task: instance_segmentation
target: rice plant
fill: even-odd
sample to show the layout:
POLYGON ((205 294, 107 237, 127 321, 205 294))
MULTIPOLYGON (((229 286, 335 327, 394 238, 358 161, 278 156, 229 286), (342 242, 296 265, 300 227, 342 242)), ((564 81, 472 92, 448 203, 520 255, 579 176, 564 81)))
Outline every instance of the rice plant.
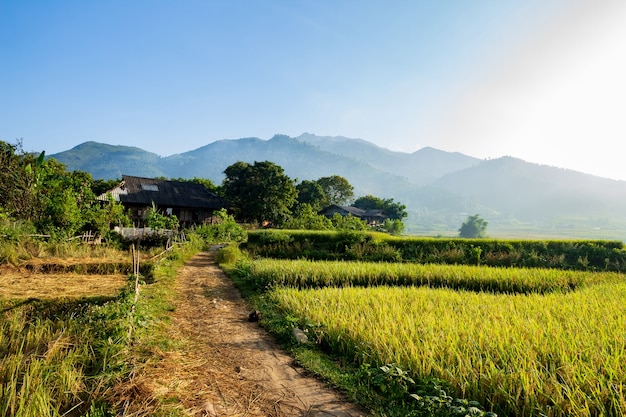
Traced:
POLYGON ((15 417, 67 416, 82 415, 94 399, 100 398, 109 382, 125 372, 124 356, 119 354, 126 348, 130 306, 127 293, 115 299, 72 300, 66 299, 43 301, 29 300, 18 302, 0 301, 0 415, 15 417))
POLYGON ((389 285, 442 287, 456 289, 505 293, 532 293, 565 292, 586 286, 606 282, 624 282, 624 275, 619 273, 530 268, 503 268, 463 265, 418 264, 362 262, 258 259, 246 267, 245 274, 261 288, 271 285, 291 286, 301 288, 311 288, 329 286, 370 286, 389 285))
POLYGON ((460 397, 478 401, 484 406, 500 415, 533 416, 626 416, 626 283, 611 282, 585 287, 578 291, 543 294, 496 294, 421 287, 330 287, 304 290, 276 286, 268 295, 288 314, 297 317, 311 329, 316 329, 318 341, 330 349, 358 362, 379 365, 393 362, 417 378, 435 377, 450 382, 460 397))

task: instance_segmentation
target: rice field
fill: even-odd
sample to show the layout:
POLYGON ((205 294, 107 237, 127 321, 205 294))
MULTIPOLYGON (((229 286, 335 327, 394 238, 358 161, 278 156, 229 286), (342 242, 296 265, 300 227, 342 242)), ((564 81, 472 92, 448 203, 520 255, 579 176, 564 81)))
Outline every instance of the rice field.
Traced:
POLYGON ((450 382, 459 397, 478 401, 487 409, 504 416, 626 416, 626 280, 621 274, 544 270, 527 270, 472 267, 336 262, 281 261, 260 259, 254 262, 249 271, 249 279, 271 287, 268 295, 285 313, 297 318, 316 334, 317 341, 350 359, 374 365, 396 363, 416 378, 437 377, 450 382))
POLYGON ((579 288, 600 283, 623 282, 625 278, 623 274, 612 272, 596 272, 533 268, 503 268, 478 266, 404 263, 290 260, 258 259, 250 267, 250 278, 256 281, 261 288, 268 285, 293 286, 300 288, 310 288, 328 286, 369 286, 388 285, 441 287, 477 291, 512 293, 544 293, 558 291, 569 291, 579 288))
MULTIPOLYGON (((13 417, 76 416, 85 415, 99 403, 111 381, 124 372, 121 353, 126 348, 130 316, 128 263, 115 257, 95 259, 83 258, 36 258, 17 265, 0 265, 0 415, 13 417)), ((92 412, 91 417, 102 415, 92 412)))

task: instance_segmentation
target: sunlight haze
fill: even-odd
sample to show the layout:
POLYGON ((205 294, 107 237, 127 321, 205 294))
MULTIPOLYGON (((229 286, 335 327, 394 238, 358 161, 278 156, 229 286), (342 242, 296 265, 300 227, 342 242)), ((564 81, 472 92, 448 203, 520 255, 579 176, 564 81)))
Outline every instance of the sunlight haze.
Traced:
POLYGON ((294 137, 306 132, 318 135, 360 138, 389 149, 411 152, 427 146, 481 158, 496 158, 507 155, 531 162, 567 168, 613 179, 626 180, 622 143, 626 140, 626 2, 620 0, 432 1, 215 1, 33 1, 3 0, 0 7, 0 139, 12 143, 21 138, 25 150, 57 153, 87 141, 138 147, 165 156, 192 150, 217 140, 250 137, 268 139, 279 132, 294 137))

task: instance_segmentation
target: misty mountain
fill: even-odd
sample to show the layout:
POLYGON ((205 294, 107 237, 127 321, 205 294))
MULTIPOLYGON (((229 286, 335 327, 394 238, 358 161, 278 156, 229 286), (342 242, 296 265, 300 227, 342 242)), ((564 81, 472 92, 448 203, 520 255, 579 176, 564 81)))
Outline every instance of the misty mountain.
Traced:
POLYGON ((477 202, 482 202, 498 212, 510 214, 521 220, 547 223, 561 221, 574 221, 582 219, 593 219, 600 222, 615 218, 623 218, 626 211, 626 182, 603 178, 571 170, 529 163, 517 158, 509 157, 502 157, 497 159, 486 161, 479 165, 443 176, 430 185, 445 190, 465 200, 470 199, 477 202))
POLYGON ((441 151, 433 148, 424 148, 412 153, 397 152, 382 148, 364 140, 341 137, 322 137, 307 133, 295 138, 277 134, 272 139, 247 138, 217 141, 194 150, 165 157, 134 147, 107 145, 95 142, 86 142, 70 150, 49 156, 65 164, 69 170, 81 170, 91 173, 95 178, 112 179, 121 178, 122 174, 149 177, 184 178, 207 178, 220 185, 224 177, 223 171, 234 162, 271 161, 281 166, 290 177, 299 181, 333 175, 343 176, 354 186, 356 197, 371 194, 406 204, 409 217, 406 222, 409 230, 436 230, 453 235, 467 215, 479 213, 490 223, 490 230, 523 226, 538 229, 583 228, 587 230, 626 230, 626 182, 607 179, 563 169, 531 163, 513 157, 504 157, 485 161, 458 153, 441 151))
POLYGON ((321 136, 306 133, 296 137, 297 140, 314 145, 322 150, 344 156, 357 161, 361 161, 375 168, 407 178, 413 183, 420 185, 425 185, 430 183, 443 175, 463 169, 478 165, 481 160, 457 152, 453 153, 441 151, 430 147, 423 148, 413 153, 398 152, 379 147, 362 139, 352 139, 339 136, 335 137, 321 136))

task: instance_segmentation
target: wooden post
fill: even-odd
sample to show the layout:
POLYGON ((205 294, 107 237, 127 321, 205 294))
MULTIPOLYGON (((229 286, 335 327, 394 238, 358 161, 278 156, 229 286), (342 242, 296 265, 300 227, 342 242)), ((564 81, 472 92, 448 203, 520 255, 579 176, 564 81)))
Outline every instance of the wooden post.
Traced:
POLYGON ((139 301, 138 300, 139 292, 139 273, 140 269, 139 260, 139 253, 138 248, 136 251, 134 244, 132 245, 133 267, 133 272, 135 276, 135 302, 139 301))

